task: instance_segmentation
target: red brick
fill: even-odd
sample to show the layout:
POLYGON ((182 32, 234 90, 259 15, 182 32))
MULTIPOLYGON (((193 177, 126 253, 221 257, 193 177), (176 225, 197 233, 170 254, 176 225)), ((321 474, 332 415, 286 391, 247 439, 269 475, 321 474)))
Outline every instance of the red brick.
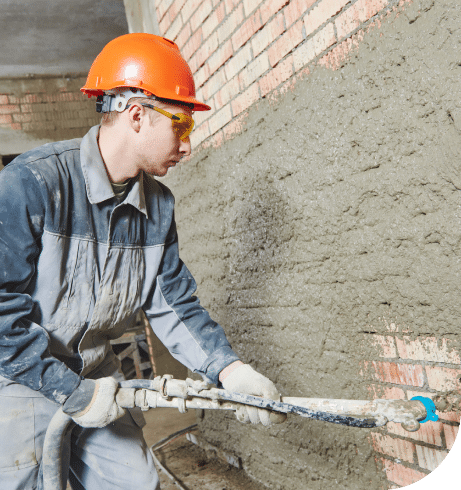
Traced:
POLYGON ((419 365, 405 364, 399 364, 390 362, 372 361, 371 362, 365 361, 363 374, 377 380, 395 384, 414 386, 418 386, 422 387, 424 383, 423 367, 419 365))
POLYGON ((304 24, 306 31, 306 35, 309 36, 322 25, 338 13, 350 0, 323 0, 304 17, 304 24))
POLYGON ((85 103, 86 103, 88 98, 86 94, 84 94, 81 92, 78 92, 74 93, 74 100, 79 101, 85 103))
POLYGON ((243 0, 243 3, 245 15, 247 17, 265 0, 243 0))
POLYGON ((200 46, 202 43, 202 32, 201 28, 195 32, 189 40, 184 46, 181 52, 185 60, 188 61, 200 46))
POLYGON ((405 399, 405 392, 401 388, 384 386, 382 385, 369 385, 368 390, 372 399, 398 399, 402 400, 405 399))
POLYGON ((42 97, 43 96, 41 96, 37 94, 27 94, 21 99, 21 103, 40 103, 44 101, 42 97))
POLYGON ((229 37, 231 36, 234 31, 244 20, 243 7, 242 5, 239 5, 225 20, 217 30, 219 42, 221 44, 229 37))
POLYGON ((460 418, 461 414, 460 413, 456 411, 451 411, 453 412, 443 412, 439 413, 439 418, 444 421, 448 421, 453 422, 460 423, 460 418))
POLYGON ((212 135, 227 124, 227 123, 231 121, 232 119, 231 109, 229 105, 226 105, 219 111, 212 116, 209 120, 210 134, 212 135))
POLYGON ((409 400, 414 397, 417 396, 429 397, 433 396, 433 393, 429 393, 424 391, 417 391, 409 389, 407 390, 406 391, 406 398, 409 400))
POLYGON ((213 52, 215 52, 219 45, 217 32, 215 32, 204 41, 195 54, 194 57, 195 58, 194 63, 199 67, 203 66, 213 52))
POLYGON ((460 388, 461 384, 457 378, 461 375, 461 369, 453 369, 441 367, 431 366, 426 366, 426 372, 430 388, 439 391, 447 391, 460 388))
POLYGON ((1 102, 3 103, 16 104, 20 104, 21 102, 21 98, 16 96, 8 95, 7 100, 6 102, 1 102))
POLYGON ((390 461, 385 459, 380 459, 387 477, 390 481, 398 485, 404 486, 409 485, 418 481, 425 477, 427 474, 407 467, 403 465, 396 463, 390 461))
POLYGON ((225 74, 223 70, 219 70, 211 76, 211 78, 203 85, 202 90, 203 95, 206 100, 211 99, 211 97, 225 85, 227 81, 225 74))
POLYGON ((254 60, 249 64, 241 71, 239 75, 239 79, 240 85, 243 89, 250 86, 253 82, 263 75, 266 71, 270 69, 270 65, 267 53, 262 53, 259 57, 254 60))
MULTIPOLYGON (((7 95, 0 95, 0 105, 5 105, 12 102, 11 100, 12 98, 10 95, 10 101, 9 98, 7 95)), ((16 103, 18 102, 13 102, 16 103)))
POLYGON ((171 21, 174 21, 178 14, 182 9, 184 5, 186 2, 186 0, 175 0, 170 7, 168 11, 171 21))
POLYGON ((165 37, 174 41, 176 40, 176 38, 179 34, 183 26, 183 21, 181 17, 182 16, 177 16, 167 29, 165 33, 165 37))
POLYGON ((397 458, 410 463, 414 463, 415 445, 411 442, 375 432, 371 432, 371 441, 373 449, 378 452, 385 454, 393 458, 397 458))
POLYGON ((221 3, 211 14, 207 19, 202 25, 203 38, 204 36, 205 40, 218 26, 225 18, 225 4, 221 3))
POLYGON ((459 426, 455 426, 444 424, 443 428, 445 437, 446 445, 447 449, 450 450, 452 449, 454 443, 457 436, 459 430, 459 426))
POLYGON ((263 24, 266 24, 269 19, 285 6, 291 2, 288 0, 267 0, 261 9, 261 16, 263 24))
POLYGON ((263 97, 280 85, 286 80, 292 76, 294 72, 293 69, 293 58, 291 55, 284 60, 284 61, 280 63, 259 81, 259 84, 262 98, 263 97))
POLYGON ((196 87, 200 87, 210 78, 211 74, 212 74, 209 66, 207 62, 205 65, 204 65, 199 69, 197 69, 196 64, 193 62, 194 58, 189 64, 191 68, 192 71, 195 72, 194 79, 196 87))
POLYGON ((20 130, 22 129, 22 125, 19 123, 12 123, 11 125, 10 123, 10 128, 14 130, 20 130))
POLYGON ((243 45, 263 26, 260 15, 259 10, 248 19, 244 22, 232 36, 232 43, 235 52, 243 45))
POLYGON ((418 459, 418 463, 420 467, 431 471, 435 470, 445 458, 449 451, 438 450, 422 446, 416 445, 416 451, 418 459))
POLYGON ((251 41, 251 45, 253 49, 253 55, 256 57, 265 49, 276 39, 285 31, 284 19, 283 14, 279 14, 269 23, 265 25, 261 31, 254 35, 251 41))
POLYGON ((286 22, 286 26, 289 27, 295 22, 302 17, 302 16, 317 0, 299 0, 295 2, 290 2, 283 11, 286 22))
POLYGON ((251 86, 244 92, 231 102, 232 112, 234 117, 238 115, 245 110, 255 102, 260 99, 259 85, 256 83, 251 86))
POLYGON ((336 19, 335 23, 337 31, 338 39, 348 36, 353 31, 376 14, 389 4, 389 0, 360 0, 346 10, 336 19))
POLYGON ((33 118, 33 115, 29 113, 25 114, 14 114, 13 116, 13 120, 16 122, 31 122, 33 118))
POLYGON ((404 337, 401 339, 397 338, 396 341, 400 358, 405 359, 429 361, 453 364, 461 364, 461 359, 458 351, 455 350, 455 343, 448 339, 431 337, 421 338, 413 340, 409 337, 404 337))
POLYGON ((195 12, 197 8, 201 5, 202 1, 209 1, 207 0, 188 0, 184 5, 181 11, 181 14, 184 22, 186 23, 195 12))
POLYGON ((190 20, 192 31, 197 30, 208 16, 209 16, 213 9, 211 2, 209 0, 205 0, 200 6, 192 16, 190 20))
POLYGON ((9 114, 0 114, 0 124, 10 124, 14 121, 12 121, 12 116, 9 114))
POLYGON ((294 25, 287 31, 270 47, 268 51, 269 57, 270 62, 273 67, 277 65, 283 57, 291 51, 298 45, 303 41, 302 28, 302 24, 303 23, 299 22, 294 25))
POLYGON ((0 105, 0 114, 11 114, 20 112, 20 110, 19 105, 15 104, 14 105, 10 104, 6 105, 0 105))
POLYGON ((197 146, 208 137, 210 136, 208 121, 204 121, 204 122, 194 129, 190 136, 193 147, 197 146))
POLYGON ((252 58, 251 50, 249 43, 242 48, 228 61, 224 67, 227 79, 230 80, 240 72, 247 64, 251 62, 252 58))
POLYGON ((415 441, 424 442, 439 447, 443 447, 442 436, 443 424, 440 422, 434 422, 430 421, 420 425, 420 429, 415 432, 409 432, 402 428, 401 424, 390 422, 387 425, 387 429, 389 433, 411 439, 415 441))
POLYGON ((233 11, 235 7, 241 3, 241 0, 225 0, 226 11, 226 15, 228 15, 233 11))
POLYGON ((191 30, 190 23, 188 23, 183 26, 175 41, 179 48, 182 54, 183 49, 181 48, 183 48, 190 37, 192 32, 191 30))
POLYGON ((217 109, 221 108, 237 95, 239 94, 240 90, 238 78, 234 77, 217 92, 214 97, 216 104, 217 109))
POLYGON ((158 21, 161 21, 164 16, 169 8, 173 0, 162 0, 164 1, 156 2, 156 6, 157 16, 158 21))
POLYGON ((166 32, 171 24, 171 20, 168 12, 165 15, 159 23, 159 27, 160 35, 164 36, 166 32))
POLYGON ((222 45, 208 59, 207 63, 212 73, 219 69, 223 65, 231 58, 234 52, 232 47, 232 43, 230 39, 222 45))

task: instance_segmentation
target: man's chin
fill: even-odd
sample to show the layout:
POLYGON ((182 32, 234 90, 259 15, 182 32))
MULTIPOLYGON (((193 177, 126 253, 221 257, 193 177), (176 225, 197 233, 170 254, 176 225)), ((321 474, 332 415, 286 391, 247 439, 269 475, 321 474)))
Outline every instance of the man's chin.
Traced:
POLYGON ((146 172, 150 175, 156 177, 162 177, 166 176, 167 173, 169 168, 167 166, 167 168, 160 170, 156 169, 149 172, 146 172))

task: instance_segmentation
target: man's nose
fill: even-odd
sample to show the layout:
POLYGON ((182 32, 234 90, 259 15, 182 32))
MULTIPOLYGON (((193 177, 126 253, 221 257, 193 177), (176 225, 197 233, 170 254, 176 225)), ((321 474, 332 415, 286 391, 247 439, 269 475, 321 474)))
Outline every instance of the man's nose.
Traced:
POLYGON ((185 156, 189 156, 191 153, 191 147, 190 138, 188 137, 184 140, 180 140, 180 145, 179 150, 183 157, 185 156))

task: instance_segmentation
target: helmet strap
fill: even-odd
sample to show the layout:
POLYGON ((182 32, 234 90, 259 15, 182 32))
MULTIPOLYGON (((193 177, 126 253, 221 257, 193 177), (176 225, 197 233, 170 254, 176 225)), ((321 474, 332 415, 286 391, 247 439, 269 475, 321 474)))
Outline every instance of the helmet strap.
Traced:
POLYGON ((114 111, 123 112, 127 105, 128 101, 132 98, 136 98, 140 97, 149 99, 158 100, 153 94, 147 96, 141 89, 133 88, 121 88, 108 91, 103 95, 97 96, 96 107, 96 112, 101 113, 105 113, 114 111))

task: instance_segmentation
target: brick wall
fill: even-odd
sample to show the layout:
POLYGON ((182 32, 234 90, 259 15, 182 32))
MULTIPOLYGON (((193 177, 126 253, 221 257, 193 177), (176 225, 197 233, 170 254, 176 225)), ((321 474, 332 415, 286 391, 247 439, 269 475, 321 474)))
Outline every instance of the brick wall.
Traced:
POLYGON ((314 64, 319 64, 335 69, 339 67, 353 47, 357 45, 366 30, 382 21, 383 16, 399 4, 405 4, 404 0, 275 0, 156 0, 156 11, 161 35, 175 41, 192 70, 196 84, 197 96, 212 107, 212 111, 195 114, 197 127, 192 136, 192 142, 195 148, 219 145, 241 131, 249 108, 263 98, 276 98, 287 91, 298 80, 308 75, 314 64))
MULTIPOLYGON (((415 396, 433 397, 437 392, 452 391, 460 391, 461 361, 459 347, 449 339, 424 336, 415 336, 410 327, 384 322, 389 335, 381 335, 370 331, 362 341, 374 345, 374 360, 361 362, 361 375, 371 382, 369 388, 370 398, 379 398, 410 399, 415 396)), ((377 454, 376 459, 386 473, 388 480, 394 484, 392 488, 408 485, 416 482, 435 469, 441 463, 452 447, 459 429, 460 414, 455 412, 442 412, 438 422, 425 422, 417 432, 407 432, 399 424, 389 423, 385 427, 370 434, 370 442, 377 454)))
MULTIPOLYGON (((212 107, 212 111, 196 114, 197 127, 191 138, 196 150, 188 165, 175 169, 166 181, 177 197, 177 216, 182 244, 182 254, 197 279, 202 302, 225 327, 231 342, 242 358, 273 379, 284 394, 301 396, 402 399, 459 389, 460 361, 458 259, 459 255, 458 170, 450 167, 461 151, 461 109, 454 35, 459 15, 449 0, 156 0, 156 10, 161 34, 176 41, 193 71, 199 97, 212 107)), ((290 420, 286 427, 268 432, 241 426, 222 414, 207 413, 199 427, 210 441, 240 455, 249 475, 273 488, 399 488, 421 480, 443 462, 459 431, 460 413, 443 412, 438 422, 428 422, 412 434, 393 424, 367 434, 290 420), (385 480, 384 487, 372 480, 371 460, 385 480), (373 455, 370 459, 361 441, 363 436, 373 455)))
POLYGON ((98 123, 100 118, 95 111, 94 99, 90 100, 80 92, 80 87, 85 83, 85 78, 40 77, 20 79, 0 79, 0 131, 2 135, 2 146, 0 150, 0 154, 18 154, 42 143, 48 141, 55 141, 83 136, 91 126, 98 123))
MULTIPOLYGON (((410 399, 416 395, 431 396, 440 391, 459 390, 460 358, 458 282, 459 228, 457 192, 461 184, 450 162, 459 160, 461 115, 458 75, 453 72, 457 57, 450 28, 440 27, 457 19, 449 1, 301 0, 157 0, 156 5, 161 34, 176 41, 194 73, 199 97, 213 108, 207 113, 196 113, 197 128, 191 137, 196 150, 189 165, 175 170, 168 181, 178 198, 178 221, 183 243, 183 254, 200 286, 200 297, 225 328, 238 353, 277 382, 284 394, 297 395, 410 399), (326 332, 318 346, 315 332, 326 332), (286 110, 305 118, 302 124, 286 110), (443 64, 438 49, 443 49, 443 64)), ((366 477, 355 477, 369 462, 359 442, 363 433, 337 432, 329 439, 329 428, 295 422, 273 437, 236 425, 219 414, 207 414, 200 427, 209 440, 241 455, 248 473, 271 488, 294 488, 309 484, 314 488, 367 488, 366 477), (344 479, 329 480, 329 475, 346 466, 344 479), (357 451, 348 461, 348 451, 357 451), (280 467, 279 454, 287 469, 280 467)), ((366 436, 374 459, 391 489, 418 481, 437 467, 451 448, 459 428, 459 413, 442 413, 439 421, 425 423, 418 432, 409 433, 393 423, 366 436)), ((368 488, 382 488, 373 481, 368 488)))

